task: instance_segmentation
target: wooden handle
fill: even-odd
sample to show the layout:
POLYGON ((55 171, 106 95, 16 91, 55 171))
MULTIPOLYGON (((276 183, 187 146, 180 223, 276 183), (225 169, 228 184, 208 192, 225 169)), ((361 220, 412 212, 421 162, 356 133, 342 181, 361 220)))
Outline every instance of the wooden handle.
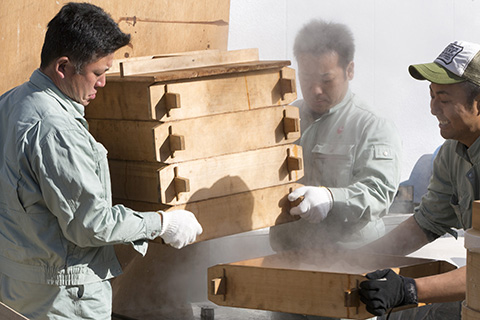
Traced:
POLYGON ((165 105, 167 109, 167 110, 179 108, 181 107, 180 98, 180 94, 176 93, 166 92, 165 95, 165 105))
POLYGON ((290 204, 292 208, 297 206, 304 200, 304 196, 300 196, 300 197, 293 201, 290 201, 290 204))
POLYGON ((287 161, 287 168, 289 172, 300 170, 303 168, 303 163, 302 158, 290 156, 288 156, 287 161))
POLYGON ((295 79, 282 78, 280 80, 281 92, 282 96, 289 93, 295 93, 296 91, 295 79))

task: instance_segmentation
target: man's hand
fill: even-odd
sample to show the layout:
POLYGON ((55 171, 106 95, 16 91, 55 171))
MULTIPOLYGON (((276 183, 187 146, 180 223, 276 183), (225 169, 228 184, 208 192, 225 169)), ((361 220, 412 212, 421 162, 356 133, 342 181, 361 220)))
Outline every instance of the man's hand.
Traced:
POLYGON ((162 226, 160 236, 166 244, 168 244, 177 249, 182 248, 195 241, 196 237, 204 231, 192 212, 184 210, 173 210, 175 211, 161 212, 162 218, 162 226))
POLYGON ((397 274, 391 269, 383 269, 367 274, 366 276, 368 280, 360 283, 360 298, 362 302, 366 304, 367 311, 375 315, 380 316, 384 314, 389 309, 395 307, 412 304, 417 304, 418 302, 416 286, 414 279, 401 276, 397 274))
POLYGON ((294 215, 298 215, 302 218, 312 223, 318 223, 325 219, 333 206, 333 199, 329 190, 324 187, 303 186, 295 190, 288 195, 288 200, 292 202, 303 196, 304 198, 300 204, 290 209, 290 214, 294 215))

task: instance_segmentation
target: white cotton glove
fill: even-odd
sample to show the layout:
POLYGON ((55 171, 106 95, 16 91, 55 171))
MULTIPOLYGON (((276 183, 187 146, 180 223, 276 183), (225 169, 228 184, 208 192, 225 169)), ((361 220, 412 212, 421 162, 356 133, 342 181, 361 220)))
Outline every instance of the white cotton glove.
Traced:
POLYGON ((192 212, 184 210, 173 210, 175 211, 164 212, 160 212, 162 216, 162 226, 160 236, 166 244, 168 244, 177 249, 180 249, 195 241, 196 237, 202 233, 203 229, 192 212))
POLYGON ((329 190, 325 187, 320 187, 304 186, 295 190, 288 195, 288 200, 292 202, 303 196, 304 198, 300 204, 290 209, 290 214, 294 215, 298 215, 302 218, 312 223, 318 223, 325 219, 333 206, 333 198, 329 190))

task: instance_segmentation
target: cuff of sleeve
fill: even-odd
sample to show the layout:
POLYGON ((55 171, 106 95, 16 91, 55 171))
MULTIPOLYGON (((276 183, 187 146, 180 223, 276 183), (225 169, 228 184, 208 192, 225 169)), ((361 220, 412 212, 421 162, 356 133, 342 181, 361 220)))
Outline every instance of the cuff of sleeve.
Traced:
POLYGON ((336 211, 341 210, 343 210, 342 209, 341 205, 346 203, 346 196, 342 189, 343 188, 328 188, 332 196, 333 204, 331 209, 336 211))
POLYGON ((148 247, 148 240, 152 240, 159 236, 161 231, 162 223, 162 219, 159 212, 142 212, 141 215, 143 217, 145 225, 145 239, 138 240, 133 242, 132 243, 133 248, 143 256, 146 254, 148 247))
POLYGON ((403 305, 418 304, 418 298, 416 284, 415 280, 411 278, 405 277, 403 277, 404 285, 404 289, 405 295, 403 305))
POLYGON ((160 236, 162 227, 162 217, 160 212, 144 212, 144 216, 146 228, 146 239, 152 240, 160 236))

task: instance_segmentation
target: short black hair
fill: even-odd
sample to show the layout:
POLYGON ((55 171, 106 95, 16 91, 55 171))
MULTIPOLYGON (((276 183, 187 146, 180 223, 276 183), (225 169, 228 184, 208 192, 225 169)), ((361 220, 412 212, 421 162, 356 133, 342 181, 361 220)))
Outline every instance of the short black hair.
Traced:
POLYGON ((473 108, 473 104, 476 97, 477 98, 480 94, 480 86, 472 82, 468 81, 465 81, 460 83, 465 93, 467 101, 467 105, 469 106, 470 110, 473 108))
POLYGON ((75 66, 76 71, 80 72, 84 65, 113 53, 130 42, 130 35, 122 32, 116 22, 100 7, 87 3, 75 3, 71 2, 63 6, 54 18, 49 22, 41 54, 41 68, 47 67, 51 62, 60 57, 67 56, 75 66))
POLYGON ((344 24, 332 22, 327 22, 320 19, 313 19, 302 27, 295 38, 294 47, 294 54, 298 61, 298 59, 301 54, 312 54, 318 56, 331 52, 336 52, 339 57, 339 64, 345 69, 354 58, 355 47, 353 34, 349 28, 344 24))

